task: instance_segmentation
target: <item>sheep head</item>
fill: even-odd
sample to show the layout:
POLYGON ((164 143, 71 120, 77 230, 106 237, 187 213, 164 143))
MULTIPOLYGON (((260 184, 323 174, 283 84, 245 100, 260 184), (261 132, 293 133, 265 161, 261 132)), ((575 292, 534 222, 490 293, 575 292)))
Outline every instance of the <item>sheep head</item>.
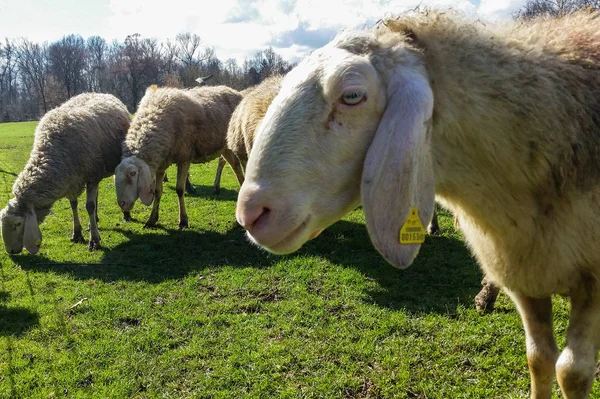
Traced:
POLYGON ((123 158, 119 165, 115 168, 115 184, 118 204, 123 211, 128 211, 132 210, 138 197, 144 205, 149 206, 152 202, 154 198, 155 182, 154 176, 146 162, 141 159, 134 156, 123 158))
POLYGON ((431 219, 434 207, 434 183, 430 147, 429 122, 432 116, 433 96, 420 56, 401 40, 385 41, 371 33, 359 32, 342 35, 326 46, 312 53, 284 78, 281 89, 271 105, 258 129, 246 173, 246 179, 240 191, 236 213, 239 223, 247 229, 250 240, 276 254, 291 253, 362 203, 370 236, 374 245, 389 262, 398 267, 407 267, 417 254, 420 243, 399 243, 400 230, 416 207, 422 225, 426 226, 431 219))
POLYGON ((15 199, 11 199, 7 205, 0 213, 0 221, 3 241, 6 251, 10 254, 17 254, 21 252, 24 246, 31 254, 36 254, 41 246, 42 236, 39 226, 38 220, 33 206, 20 206, 15 199))

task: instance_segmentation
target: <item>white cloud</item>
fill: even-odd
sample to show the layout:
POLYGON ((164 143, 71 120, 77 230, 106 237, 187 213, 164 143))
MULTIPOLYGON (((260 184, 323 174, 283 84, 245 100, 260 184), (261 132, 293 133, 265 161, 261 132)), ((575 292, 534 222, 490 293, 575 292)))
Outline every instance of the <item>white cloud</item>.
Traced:
POLYGON ((114 39, 122 41, 129 34, 138 33, 145 37, 153 37, 161 40, 172 39, 179 33, 188 31, 200 35, 204 46, 214 46, 220 58, 234 57, 239 60, 271 45, 288 60, 296 60, 312 50, 325 44, 340 30, 368 26, 387 15, 402 12, 420 5, 452 7, 463 11, 467 14, 476 15, 491 19, 510 17, 510 13, 522 5, 525 0, 308 0, 213 0, 209 1, 173 0, 102 0, 98 1, 58 0, 51 2, 44 0, 0 0, 0 37, 28 36, 32 41, 55 40, 65 34, 78 33, 84 36, 99 35, 110 41, 114 39), (26 20, 21 19, 23 15, 29 16, 26 20))
POLYGON ((121 40, 128 34, 135 33, 160 39, 173 38, 177 33, 188 31, 199 34, 206 45, 214 45, 220 58, 234 57, 238 60, 270 45, 274 47, 288 59, 297 59, 317 47, 324 45, 340 30, 356 28, 374 23, 387 14, 401 12, 419 5, 450 6, 475 14, 477 7, 467 0, 329 0, 216 0, 204 6, 183 0, 110 0, 109 7, 113 14, 106 23, 106 30, 113 37, 121 40))
POLYGON ((491 20, 502 19, 506 19, 511 17, 512 13, 520 8, 525 4, 526 0, 481 0, 480 5, 478 10, 479 14, 491 20))

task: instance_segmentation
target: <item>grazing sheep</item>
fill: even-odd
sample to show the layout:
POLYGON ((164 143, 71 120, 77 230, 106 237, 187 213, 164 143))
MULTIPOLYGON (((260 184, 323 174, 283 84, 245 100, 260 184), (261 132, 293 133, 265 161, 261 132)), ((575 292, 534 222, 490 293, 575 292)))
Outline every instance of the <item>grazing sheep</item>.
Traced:
MULTIPOLYGON (((254 140, 256 131, 268 108, 280 89, 283 76, 276 75, 266 79, 258 85, 250 88, 244 93, 244 97, 232 115, 229 125, 227 136, 227 145, 237 157, 245 171, 254 140)), ((475 298, 476 310, 489 312, 493 310, 499 290, 494 284, 484 279, 482 283, 483 288, 475 298)), ((437 212, 434 211, 432 219, 427 229, 427 235, 441 235, 438 223, 437 212)))
MULTIPOLYGON (((77 208, 79 195, 86 189, 86 208, 89 215, 90 236, 89 245, 90 251, 100 247, 100 237, 97 224, 98 184, 104 178, 112 175, 121 158, 121 147, 130 122, 129 114, 124 104, 115 97, 107 94, 88 93, 75 96, 60 106, 48 112, 40 121, 36 129, 33 147, 29 160, 13 185, 14 197, 0 213, 3 240, 7 252, 12 254, 21 253, 23 246, 32 254, 37 253, 41 244, 42 236, 39 225, 45 218, 53 205, 58 199, 66 197, 70 202, 73 215, 73 231, 72 242, 84 242, 77 208)), ((129 212, 123 212, 126 220, 130 219, 129 212)))
POLYGON ((242 98, 240 93, 225 86, 206 86, 186 90, 171 88, 149 87, 140 103, 125 140, 122 160, 115 170, 117 199, 121 209, 128 211, 132 209, 138 197, 146 206, 154 202, 152 212, 144 227, 153 227, 158 220, 164 173, 167 167, 174 163, 177 165, 177 175, 176 190, 179 200, 179 229, 189 226, 184 199, 184 185, 191 163, 199 163, 208 162, 222 155, 231 165, 241 185, 244 179, 239 163, 231 151, 226 148, 226 137, 227 127, 233 111, 242 98))
POLYGON ((407 268, 416 256, 424 236, 422 230, 433 214, 435 197, 458 217, 466 240, 488 279, 506 290, 516 304, 524 323, 533 398, 550 398, 555 373, 565 398, 589 398, 600 339, 600 157, 600 24, 598 14, 579 13, 554 20, 541 20, 495 27, 461 22, 459 17, 431 12, 390 20, 372 30, 344 33, 306 58, 284 78, 281 89, 260 125, 237 206, 237 217, 253 241, 277 254, 291 253, 361 203, 365 212, 368 231, 374 245, 393 266, 407 268), (571 298, 571 315, 565 348, 559 356, 553 333, 551 296, 558 293, 571 298))

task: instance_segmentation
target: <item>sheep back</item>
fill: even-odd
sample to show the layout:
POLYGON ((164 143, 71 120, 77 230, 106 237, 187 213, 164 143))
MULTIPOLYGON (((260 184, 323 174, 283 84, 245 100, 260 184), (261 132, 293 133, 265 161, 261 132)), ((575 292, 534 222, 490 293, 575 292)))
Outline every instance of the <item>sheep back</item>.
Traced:
POLYGON ((227 127, 232 113, 242 98, 240 93, 226 86, 204 86, 186 90, 171 88, 148 89, 133 120, 125 141, 124 157, 134 155, 144 160, 153 170, 167 168, 170 164, 190 162, 198 163, 207 162, 217 157, 225 147, 227 127))
POLYGON ((40 121, 36 129, 33 147, 28 161, 13 186, 13 193, 20 202, 33 204, 38 208, 48 208, 57 200, 64 197, 75 199, 81 194, 87 182, 98 181, 112 174, 120 161, 121 145, 125 137, 130 121, 129 113, 123 103, 111 94, 85 93, 74 97, 58 107, 48 112, 40 121))

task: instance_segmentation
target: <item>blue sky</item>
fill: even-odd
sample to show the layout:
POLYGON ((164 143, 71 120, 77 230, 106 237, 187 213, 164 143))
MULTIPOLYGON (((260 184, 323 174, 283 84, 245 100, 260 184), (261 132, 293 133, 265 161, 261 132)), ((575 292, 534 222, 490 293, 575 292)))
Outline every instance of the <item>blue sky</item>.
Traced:
POLYGON ((128 34, 137 33, 162 40, 173 37, 178 33, 187 31, 199 34, 205 46, 214 46, 220 59, 231 57, 241 60, 259 50, 271 45, 288 60, 297 60, 312 50, 325 44, 341 29, 354 28, 370 24, 387 14, 406 10, 419 4, 458 8, 469 14, 488 20, 510 18, 510 13, 522 6, 524 0, 211 0, 7 0, 0 0, 0 38, 26 37, 35 41, 56 40, 68 33, 78 33, 85 37, 99 35, 110 41, 114 39, 123 40, 128 34))

